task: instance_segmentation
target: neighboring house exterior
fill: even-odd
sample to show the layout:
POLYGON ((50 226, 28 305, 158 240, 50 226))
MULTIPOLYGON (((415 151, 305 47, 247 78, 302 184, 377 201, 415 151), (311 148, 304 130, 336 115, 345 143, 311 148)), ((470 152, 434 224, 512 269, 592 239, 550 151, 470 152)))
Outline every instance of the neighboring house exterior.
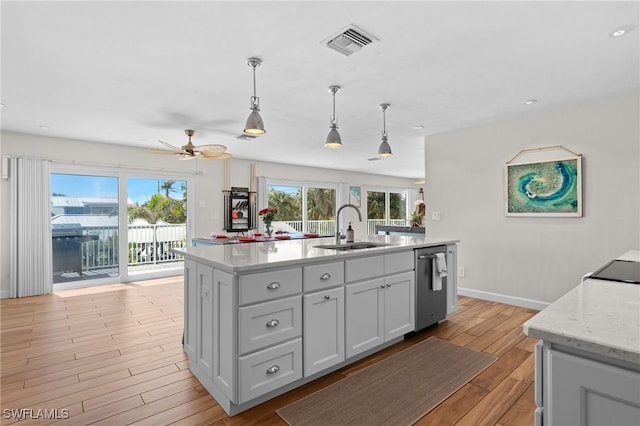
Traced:
POLYGON ((71 215, 117 215, 118 211, 118 202, 117 198, 97 197, 78 197, 56 196, 51 196, 51 212, 52 216, 64 214, 71 215))

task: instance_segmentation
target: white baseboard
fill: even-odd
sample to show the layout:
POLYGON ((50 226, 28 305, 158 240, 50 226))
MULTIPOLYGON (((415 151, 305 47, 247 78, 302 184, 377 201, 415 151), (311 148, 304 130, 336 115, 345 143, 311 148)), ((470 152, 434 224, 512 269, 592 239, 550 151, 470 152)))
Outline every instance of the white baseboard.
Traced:
POLYGON ((458 295, 464 296, 497 302, 517 306, 537 310, 541 310, 549 306, 549 303, 534 300, 511 296, 477 290, 458 287, 458 295))

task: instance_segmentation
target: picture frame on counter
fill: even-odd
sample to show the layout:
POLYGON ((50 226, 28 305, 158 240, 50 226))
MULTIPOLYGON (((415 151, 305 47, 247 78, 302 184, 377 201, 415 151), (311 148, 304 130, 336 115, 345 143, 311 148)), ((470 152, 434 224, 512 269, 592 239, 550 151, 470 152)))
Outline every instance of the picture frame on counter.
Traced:
POLYGON ((506 216, 537 217, 582 217, 582 172, 581 155, 523 162, 508 162, 504 169, 504 200, 506 216))

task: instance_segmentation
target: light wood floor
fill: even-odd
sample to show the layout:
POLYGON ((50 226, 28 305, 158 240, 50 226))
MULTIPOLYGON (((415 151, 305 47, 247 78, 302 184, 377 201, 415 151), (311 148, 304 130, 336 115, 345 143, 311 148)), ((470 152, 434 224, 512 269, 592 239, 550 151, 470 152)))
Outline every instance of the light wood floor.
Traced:
POLYGON ((522 334, 522 324, 536 311, 502 304, 461 297, 458 311, 442 324, 409 336, 405 341, 236 416, 229 418, 191 374, 181 344, 183 317, 183 285, 180 277, 89 289, 61 291, 50 295, 0 301, 1 317, 1 413, 0 424, 44 424, 159 425, 168 424, 191 425, 284 425, 275 410, 431 336, 498 356, 494 364, 421 419, 417 425, 531 425, 533 417, 533 348, 536 341, 522 334), (7 415, 7 409, 32 409, 33 418, 39 409, 58 409, 57 416, 62 418, 67 409, 70 418, 20 421, 7 415))

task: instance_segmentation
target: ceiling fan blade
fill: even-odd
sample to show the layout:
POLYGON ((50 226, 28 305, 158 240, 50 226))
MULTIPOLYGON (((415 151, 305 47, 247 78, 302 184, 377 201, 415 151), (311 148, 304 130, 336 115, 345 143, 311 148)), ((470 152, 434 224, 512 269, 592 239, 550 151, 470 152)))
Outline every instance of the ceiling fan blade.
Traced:
POLYGON ((179 152, 171 151, 167 150, 151 149, 145 149, 144 151, 148 153, 159 154, 167 154, 172 155, 179 154, 179 152))
POLYGON ((158 142, 164 145, 175 152, 179 153, 179 152, 183 151, 181 149, 168 143, 161 140, 158 140, 158 142))
POLYGON ((226 146, 217 144, 207 144, 209 145, 204 145, 196 146, 195 149, 203 154, 214 155, 220 154, 225 152, 227 148, 226 146))
POLYGON ((371 157, 373 158, 368 158, 368 161, 377 161, 381 159, 378 157, 371 157))
POLYGON ((191 160, 197 158, 199 158, 199 156, 183 154, 179 156, 179 160, 191 160))
POLYGON ((222 153, 218 154, 212 155, 207 154, 203 154, 197 158, 208 160, 220 160, 227 159, 232 157, 231 154, 227 153, 222 153))

